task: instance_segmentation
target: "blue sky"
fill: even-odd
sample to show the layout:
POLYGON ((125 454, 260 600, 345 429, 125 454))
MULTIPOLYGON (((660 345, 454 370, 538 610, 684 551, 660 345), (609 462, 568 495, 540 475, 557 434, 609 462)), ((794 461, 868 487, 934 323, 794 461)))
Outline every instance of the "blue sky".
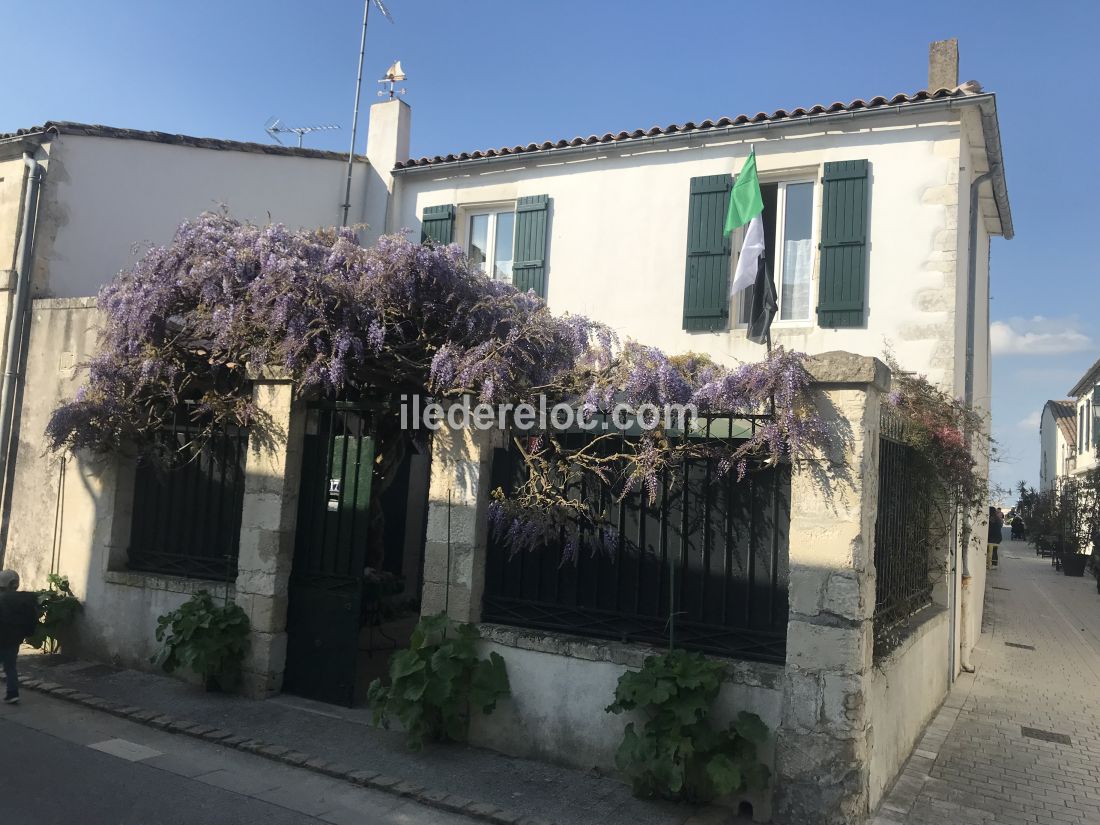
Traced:
MULTIPOLYGON (((1007 485, 1021 478, 1038 483, 1038 413, 1047 398, 1061 397, 1100 352, 1100 267, 1089 242, 1100 224, 1096 195, 1100 172, 1098 92, 1100 3, 1052 1, 1037 7, 1001 2, 846 3, 788 2, 781 6, 710 0, 555 3, 425 0, 388 0, 395 25, 372 13, 364 89, 367 104, 375 100, 375 80, 396 57, 403 61, 414 116, 413 155, 443 153, 896 93, 924 88, 928 42, 952 36, 960 38, 961 76, 996 91, 1017 237, 993 242, 994 429, 1005 453, 993 479, 1007 485)), ((31 3, 8 4, 5 10, 7 83, 0 105, 0 132, 61 119, 246 140, 267 140, 262 126, 274 114, 290 124, 337 122, 344 131, 311 136, 307 146, 347 149, 362 6, 360 0, 195 0, 179 3, 132 0, 54 0, 47 8, 31 3)))

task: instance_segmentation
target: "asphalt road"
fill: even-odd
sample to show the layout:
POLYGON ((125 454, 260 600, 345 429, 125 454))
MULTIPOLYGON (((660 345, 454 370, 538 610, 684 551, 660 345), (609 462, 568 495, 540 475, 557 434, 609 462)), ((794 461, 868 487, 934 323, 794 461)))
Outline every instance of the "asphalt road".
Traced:
POLYGON ((197 740, 169 734, 25 690, 21 706, 0 706, 0 824, 12 825, 292 825, 471 825, 472 820, 411 803, 393 795, 362 788, 197 740))

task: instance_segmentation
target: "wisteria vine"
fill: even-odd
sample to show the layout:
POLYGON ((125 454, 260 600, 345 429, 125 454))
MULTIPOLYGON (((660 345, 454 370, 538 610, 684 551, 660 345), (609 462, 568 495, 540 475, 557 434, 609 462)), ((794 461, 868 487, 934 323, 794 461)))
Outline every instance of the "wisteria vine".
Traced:
MULTIPOLYGON (((748 437, 736 441, 686 437, 659 427, 638 437, 599 435, 582 445, 552 432, 516 440, 528 469, 526 480, 508 495, 499 490, 490 515, 500 535, 516 550, 537 546, 566 524, 605 530, 599 509, 575 495, 580 478, 604 485, 617 498, 642 489, 653 500, 659 479, 675 478, 689 458, 711 461, 718 476, 733 472, 740 478, 754 466, 785 461, 823 446, 827 434, 810 396, 802 355, 777 348, 762 361, 729 369, 698 353, 674 356, 634 342, 620 342, 607 325, 576 315, 554 316, 540 298, 472 270, 459 246, 417 245, 400 236, 386 236, 364 248, 351 230, 293 231, 281 225, 257 226, 209 212, 181 226, 171 244, 153 248, 99 294, 103 322, 98 353, 87 365, 87 379, 75 399, 56 408, 47 426, 47 440, 53 449, 155 452, 158 433, 186 400, 201 426, 186 452, 193 456, 225 422, 261 429, 265 423, 251 401, 250 381, 259 371, 276 370, 290 379, 301 396, 352 394, 391 399, 406 393, 453 399, 468 395, 488 403, 517 403, 543 397, 576 405, 586 417, 604 415, 612 403, 694 404, 703 415, 765 415, 748 437)), ((379 426, 379 453, 398 454, 411 436, 397 427, 397 407, 379 426)))

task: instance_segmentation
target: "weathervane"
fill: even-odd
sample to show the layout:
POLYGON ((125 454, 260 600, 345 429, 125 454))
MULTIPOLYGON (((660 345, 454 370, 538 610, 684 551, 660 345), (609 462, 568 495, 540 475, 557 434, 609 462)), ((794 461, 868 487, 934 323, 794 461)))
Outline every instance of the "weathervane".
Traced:
POLYGON ((404 95, 408 92, 405 88, 395 89, 395 84, 405 80, 407 78, 402 69, 400 61, 396 60, 389 68, 383 78, 377 82, 385 87, 377 93, 379 97, 387 97, 392 100, 397 95, 404 95), (385 88, 388 83, 388 89, 385 88))
POLYGON ((336 124, 325 124, 295 127, 289 127, 284 125, 279 118, 271 117, 265 126, 265 130, 277 143, 282 144, 278 134, 296 134, 298 142, 298 147, 302 149, 304 135, 314 132, 321 131, 337 130, 341 127, 336 124))

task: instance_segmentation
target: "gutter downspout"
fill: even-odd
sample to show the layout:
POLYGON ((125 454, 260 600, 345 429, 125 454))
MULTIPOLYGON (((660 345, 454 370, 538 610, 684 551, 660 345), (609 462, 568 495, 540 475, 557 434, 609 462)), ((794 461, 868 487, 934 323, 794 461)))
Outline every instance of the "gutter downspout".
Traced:
MULTIPOLYGON (((976 276, 977 254, 976 241, 979 203, 978 192, 981 184, 993 177, 993 169, 973 179, 970 184, 967 289, 966 344, 964 382, 964 401, 968 408, 972 406, 974 398, 974 356, 976 315, 976 276)), ((960 665, 962 670, 968 673, 975 672, 969 656, 973 645, 970 627, 970 615, 972 603, 971 576, 969 568, 969 555, 971 540, 971 512, 963 512, 963 520, 961 550, 962 566, 960 604, 960 665)), ((965 439, 968 448, 972 443, 973 433, 967 428, 965 439)))
MULTIPOLYGON (((29 150, 23 154, 27 178, 16 262, 16 280, 13 307, 9 322, 6 357, 0 396, 0 486, 0 496, 6 496, 8 489, 8 459, 10 455, 10 442, 14 417, 13 402, 22 356, 26 310, 30 288, 34 238, 38 209, 40 185, 44 172, 43 168, 29 150)), ((6 550, 6 541, 0 547, 0 565, 2 565, 6 550)))

